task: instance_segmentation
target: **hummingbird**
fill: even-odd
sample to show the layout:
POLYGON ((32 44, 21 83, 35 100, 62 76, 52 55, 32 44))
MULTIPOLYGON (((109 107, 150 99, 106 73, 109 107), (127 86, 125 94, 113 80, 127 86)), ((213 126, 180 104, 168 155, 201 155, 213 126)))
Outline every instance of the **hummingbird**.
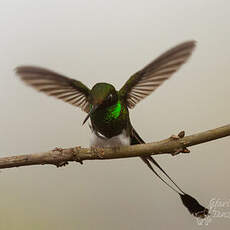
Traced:
MULTIPOLYGON (((138 71, 128 79, 120 90, 116 90, 113 85, 106 83, 97 83, 90 89, 81 82, 50 70, 44 68, 33 66, 20 66, 16 68, 16 73, 25 83, 43 93, 55 97, 80 108, 87 114, 83 124, 90 118, 91 123, 90 127, 92 132, 90 140, 90 147, 103 148, 108 147, 115 148, 121 146, 127 146, 145 143, 134 128, 130 120, 129 113, 129 109, 133 109, 138 103, 158 88, 161 84, 172 76, 190 57, 196 45, 195 41, 191 40, 182 43, 170 49, 151 62, 142 69, 138 71)), ((209 210, 201 205, 197 200, 183 191, 157 162, 151 155, 140 157, 141 159, 153 173, 171 189, 179 195, 185 207, 196 217, 204 218, 209 214, 209 210), (165 176, 165 180, 158 172, 158 169, 165 176)))

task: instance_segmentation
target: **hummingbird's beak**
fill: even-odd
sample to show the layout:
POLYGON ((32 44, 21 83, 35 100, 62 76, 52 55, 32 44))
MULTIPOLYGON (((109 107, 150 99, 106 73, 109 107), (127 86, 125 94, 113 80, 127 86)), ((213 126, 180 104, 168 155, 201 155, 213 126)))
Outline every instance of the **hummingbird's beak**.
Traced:
POLYGON ((82 125, 84 125, 87 120, 88 120, 90 116, 98 107, 98 105, 93 105, 91 109, 84 120, 82 125))

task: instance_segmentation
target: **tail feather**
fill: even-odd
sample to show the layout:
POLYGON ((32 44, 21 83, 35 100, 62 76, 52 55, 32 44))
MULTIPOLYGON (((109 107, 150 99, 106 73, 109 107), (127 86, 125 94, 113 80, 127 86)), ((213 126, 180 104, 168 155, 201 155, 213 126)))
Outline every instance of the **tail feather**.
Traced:
MULTIPOLYGON (((189 195, 184 192, 172 179, 166 172, 157 162, 152 156, 149 156, 145 157, 141 157, 141 158, 151 171, 164 183, 170 188, 177 193, 178 193, 184 205, 189 211, 192 214, 196 217, 203 218, 205 218, 208 214, 209 216, 209 210, 201 205, 199 203, 196 199, 189 195), (152 163, 168 178, 179 191, 178 191, 161 177, 157 172, 152 166, 151 163, 152 163)), ((143 140, 134 129, 132 129, 131 140, 131 145, 140 144, 146 143, 143 140)))

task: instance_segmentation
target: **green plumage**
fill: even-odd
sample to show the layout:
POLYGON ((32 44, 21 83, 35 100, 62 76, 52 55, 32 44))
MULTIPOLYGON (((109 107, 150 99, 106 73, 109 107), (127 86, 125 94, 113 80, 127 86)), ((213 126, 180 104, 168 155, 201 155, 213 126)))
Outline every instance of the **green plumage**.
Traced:
POLYGON ((118 135, 122 132, 123 129, 126 129, 129 122, 129 115, 128 110, 126 105, 119 100, 118 101, 115 105, 113 105, 106 107, 98 108, 91 116, 91 121, 92 125, 97 131, 103 135, 108 138, 118 135))
POLYGON ((121 112, 121 106, 122 108, 121 103, 119 99, 118 102, 114 105, 111 106, 107 109, 106 120, 111 121, 111 120, 116 119, 120 116, 121 112))

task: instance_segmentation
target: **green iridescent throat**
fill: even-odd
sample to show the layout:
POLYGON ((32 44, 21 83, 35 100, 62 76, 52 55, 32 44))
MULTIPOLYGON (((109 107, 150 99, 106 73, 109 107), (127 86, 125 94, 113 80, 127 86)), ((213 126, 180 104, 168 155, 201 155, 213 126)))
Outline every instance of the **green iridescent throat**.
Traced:
POLYGON ((106 119, 109 120, 118 118, 120 114, 121 110, 121 104, 119 99, 118 102, 114 105, 111 106, 107 108, 106 119))

